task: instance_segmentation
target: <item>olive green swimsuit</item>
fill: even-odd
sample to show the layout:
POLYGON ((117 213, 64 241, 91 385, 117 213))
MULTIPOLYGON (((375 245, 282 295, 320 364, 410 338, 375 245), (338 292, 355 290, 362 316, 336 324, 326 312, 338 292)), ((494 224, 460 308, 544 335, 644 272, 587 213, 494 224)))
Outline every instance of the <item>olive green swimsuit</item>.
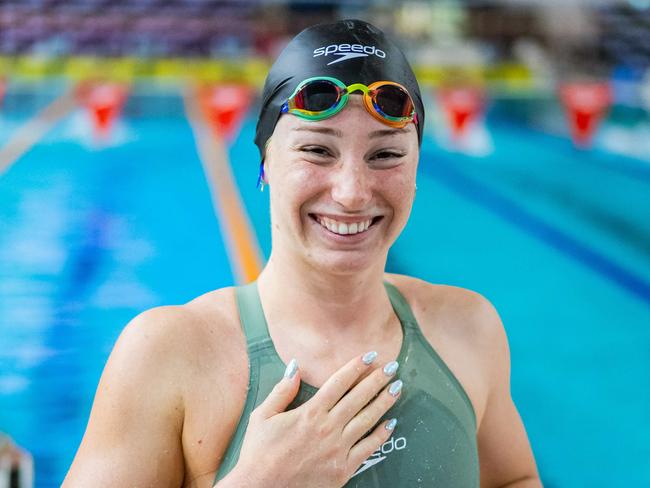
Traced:
MULTIPOLYGON (((409 306, 396 287, 386 282, 385 287, 393 307, 402 325, 403 341, 397 360, 400 364, 396 377, 404 380, 403 392, 396 403, 382 419, 397 418, 398 422, 393 435, 361 465, 345 487, 441 487, 466 488, 479 486, 479 467, 476 437, 476 417, 471 403, 460 383, 424 337, 409 306)), ((250 369, 249 388, 244 408, 237 427, 217 473, 215 482, 221 479, 236 465, 251 411, 263 401, 283 375, 285 367, 276 350, 270 337, 256 285, 253 283, 236 289, 236 294, 241 323, 246 336, 250 369)), ((289 409, 295 408, 310 399, 318 389, 301 381, 299 392, 289 409)))

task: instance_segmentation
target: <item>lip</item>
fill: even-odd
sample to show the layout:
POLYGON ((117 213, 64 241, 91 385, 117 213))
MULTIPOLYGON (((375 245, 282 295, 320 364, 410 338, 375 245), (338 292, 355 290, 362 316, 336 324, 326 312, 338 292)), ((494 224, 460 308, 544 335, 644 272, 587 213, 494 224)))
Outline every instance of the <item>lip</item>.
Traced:
POLYGON ((349 217, 341 218, 332 214, 308 213, 309 219, 323 234, 327 239, 332 240, 338 243, 349 244, 355 244, 365 240, 369 237, 377 223, 383 220, 383 216, 367 217, 363 217, 356 216, 352 218, 349 217), (343 235, 335 233, 331 231, 322 225, 316 220, 316 216, 329 218, 346 223, 351 223, 358 222, 364 219, 372 221, 370 227, 366 230, 360 233, 343 235))
POLYGON ((348 224, 353 223, 362 222, 367 220, 371 220, 373 224, 376 222, 376 219, 382 217, 381 215, 361 215, 347 216, 335 214, 322 213, 318 212, 310 212, 309 215, 313 217, 314 216, 322 217, 348 224))

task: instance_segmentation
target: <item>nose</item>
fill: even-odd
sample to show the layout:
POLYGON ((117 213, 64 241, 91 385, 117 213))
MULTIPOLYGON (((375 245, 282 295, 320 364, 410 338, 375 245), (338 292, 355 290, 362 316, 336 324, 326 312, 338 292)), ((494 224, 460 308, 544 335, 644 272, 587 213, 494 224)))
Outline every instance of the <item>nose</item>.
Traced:
POLYGON ((372 176, 369 174, 370 170, 362 159, 361 161, 350 158, 349 159, 340 161, 335 170, 332 179, 331 195, 333 200, 342 206, 345 210, 350 212, 364 210, 369 203, 372 197, 372 176))

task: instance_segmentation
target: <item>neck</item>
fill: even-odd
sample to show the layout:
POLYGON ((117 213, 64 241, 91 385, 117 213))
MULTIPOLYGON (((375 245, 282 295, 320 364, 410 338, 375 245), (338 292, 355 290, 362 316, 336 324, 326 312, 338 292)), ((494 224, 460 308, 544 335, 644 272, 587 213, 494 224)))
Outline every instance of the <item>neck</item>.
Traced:
POLYGON ((390 302, 384 288, 384 270, 382 266, 347 275, 333 274, 295 264, 286 264, 272 254, 266 266, 258 279, 260 294, 268 321, 275 327, 287 330, 300 330, 317 338, 326 337, 337 337, 353 340, 366 339, 370 340, 385 332, 394 316, 390 302))

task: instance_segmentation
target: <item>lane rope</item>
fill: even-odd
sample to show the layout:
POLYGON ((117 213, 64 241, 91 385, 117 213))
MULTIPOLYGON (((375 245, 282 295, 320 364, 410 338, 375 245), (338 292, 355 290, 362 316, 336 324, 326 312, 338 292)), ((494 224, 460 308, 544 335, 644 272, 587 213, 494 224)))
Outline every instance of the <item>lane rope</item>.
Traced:
POLYGON ((205 120, 199 105, 197 93, 193 89, 187 88, 183 92, 184 105, 188 120, 193 131, 197 148, 209 186, 215 211, 226 247, 236 284, 245 284, 255 280, 261 271, 263 259, 259 244, 236 184, 232 172, 226 146, 222 138, 216 136, 205 120))
POLYGON ((72 90, 70 90, 57 98, 44 108, 15 131, 5 145, 0 148, 0 176, 10 168, 15 162, 35 145, 40 140, 64 117, 76 108, 76 102, 72 90))

